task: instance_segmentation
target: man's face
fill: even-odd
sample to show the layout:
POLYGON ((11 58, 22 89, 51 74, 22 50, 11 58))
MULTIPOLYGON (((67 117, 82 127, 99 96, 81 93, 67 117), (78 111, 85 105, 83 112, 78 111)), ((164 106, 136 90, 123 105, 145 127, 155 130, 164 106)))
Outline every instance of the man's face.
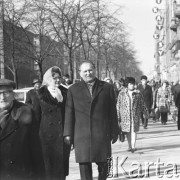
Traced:
POLYGON ((0 87, 0 109, 6 109, 6 107, 9 107, 12 102, 13 102, 14 98, 13 88, 12 87, 8 87, 4 86, 6 87, 0 87))
POLYGON ((80 68, 80 72, 79 72, 82 79, 86 82, 90 82, 94 80, 95 76, 95 70, 93 66, 91 65, 93 64, 87 63, 83 63, 80 68))
POLYGON ((36 90, 40 89, 41 85, 41 83, 37 82, 39 83, 35 83, 34 85, 34 89, 38 89, 36 90))
POLYGON ((141 81, 142 85, 146 85, 147 84, 147 80, 146 79, 142 79, 141 81))
POLYGON ((135 87, 135 84, 131 83, 128 83, 128 90, 133 91, 135 87))

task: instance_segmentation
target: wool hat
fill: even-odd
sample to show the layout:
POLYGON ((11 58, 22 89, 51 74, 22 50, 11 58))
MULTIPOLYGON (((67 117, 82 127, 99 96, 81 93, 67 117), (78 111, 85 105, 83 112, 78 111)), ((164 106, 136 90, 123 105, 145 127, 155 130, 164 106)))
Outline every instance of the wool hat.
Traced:
POLYGON ((16 85, 16 83, 15 82, 8 79, 0 79, 0 90, 2 86, 3 87, 10 87, 14 89, 15 89, 16 85))
POLYGON ((146 75, 142 75, 141 77, 141 81, 142 79, 147 80, 147 76, 146 75))

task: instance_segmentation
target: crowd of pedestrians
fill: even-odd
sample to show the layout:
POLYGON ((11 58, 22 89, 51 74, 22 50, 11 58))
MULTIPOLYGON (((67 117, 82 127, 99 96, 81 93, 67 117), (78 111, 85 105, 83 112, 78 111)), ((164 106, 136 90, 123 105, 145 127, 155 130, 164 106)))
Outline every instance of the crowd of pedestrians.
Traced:
MULTIPOLYGON (((69 163, 70 151, 74 149, 75 153, 76 161, 79 165, 81 180, 93 180, 92 163, 96 163, 98 170, 98 180, 106 180, 108 173, 108 159, 112 156, 111 144, 115 143, 118 139, 120 132, 126 136, 128 144, 127 150, 133 153, 137 150, 136 145, 137 133, 142 125, 146 130, 148 127, 148 120, 151 116, 155 124, 160 119, 163 126, 168 123, 168 115, 170 112, 170 106, 174 103, 178 110, 180 112, 180 86, 178 82, 174 85, 167 81, 157 82, 153 79, 148 82, 148 77, 144 75, 140 77, 140 82, 131 77, 122 78, 113 82, 111 78, 107 77, 102 81, 95 76, 95 67, 93 63, 89 61, 84 61, 79 66, 79 74, 81 79, 72 84, 69 74, 63 75, 60 68, 56 66, 49 68, 44 74, 42 83, 39 79, 34 79, 33 84, 34 88, 27 93, 26 104, 17 101, 14 97, 13 90, 16 86, 14 82, 6 79, 0 79, 0 179, 24 180, 28 179, 65 180, 69 173, 69 163)), ((178 114, 178 130, 180 130, 180 113, 178 114)))

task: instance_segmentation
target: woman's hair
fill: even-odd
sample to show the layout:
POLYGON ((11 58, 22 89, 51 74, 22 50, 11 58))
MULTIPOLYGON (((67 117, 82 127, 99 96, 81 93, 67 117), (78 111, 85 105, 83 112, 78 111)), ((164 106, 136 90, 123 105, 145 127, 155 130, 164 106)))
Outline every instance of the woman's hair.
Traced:
POLYGON ((54 77, 57 72, 61 77, 61 72, 59 68, 58 67, 54 67, 51 69, 52 77, 54 77))

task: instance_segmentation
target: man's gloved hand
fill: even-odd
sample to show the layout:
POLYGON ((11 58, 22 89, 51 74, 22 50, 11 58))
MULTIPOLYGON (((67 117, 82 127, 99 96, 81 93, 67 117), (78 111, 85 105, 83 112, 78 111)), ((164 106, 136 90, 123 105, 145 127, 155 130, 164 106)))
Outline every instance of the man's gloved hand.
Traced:
POLYGON ((71 145, 72 144, 72 140, 71 136, 65 136, 64 141, 67 145, 71 145))
POLYGON ((112 139, 111 137, 112 143, 113 145, 118 139, 118 135, 114 134, 112 134, 112 139))

